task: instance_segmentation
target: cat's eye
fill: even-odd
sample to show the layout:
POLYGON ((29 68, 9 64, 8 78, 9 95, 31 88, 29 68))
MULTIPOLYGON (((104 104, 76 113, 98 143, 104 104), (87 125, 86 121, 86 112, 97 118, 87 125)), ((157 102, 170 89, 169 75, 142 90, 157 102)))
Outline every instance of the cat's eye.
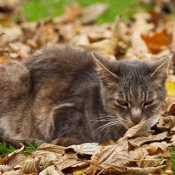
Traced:
POLYGON ((149 100, 145 102, 144 105, 145 106, 151 105, 154 101, 155 100, 149 100))
POLYGON ((128 106, 128 103, 126 101, 120 100, 116 100, 119 105, 124 106, 128 106))

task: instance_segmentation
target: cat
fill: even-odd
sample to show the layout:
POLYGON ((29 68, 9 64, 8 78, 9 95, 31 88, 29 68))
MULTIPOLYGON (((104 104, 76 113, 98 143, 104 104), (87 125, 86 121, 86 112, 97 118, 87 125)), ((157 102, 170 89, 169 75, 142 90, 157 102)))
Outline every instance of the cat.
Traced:
POLYGON ((137 124, 142 121, 147 120, 147 126, 144 127, 148 129, 158 121, 157 114, 166 96, 166 90, 164 84, 167 77, 167 73, 170 62, 172 56, 167 56, 155 62, 148 63, 137 60, 135 61, 110 61, 95 53, 69 46, 63 46, 61 47, 50 47, 39 50, 28 58, 20 62, 14 61, 8 61, 0 66, 0 134, 2 140, 19 141, 28 141, 38 143, 49 142, 65 146, 90 142, 97 142, 101 143, 110 140, 116 140, 123 136, 127 129, 137 124))

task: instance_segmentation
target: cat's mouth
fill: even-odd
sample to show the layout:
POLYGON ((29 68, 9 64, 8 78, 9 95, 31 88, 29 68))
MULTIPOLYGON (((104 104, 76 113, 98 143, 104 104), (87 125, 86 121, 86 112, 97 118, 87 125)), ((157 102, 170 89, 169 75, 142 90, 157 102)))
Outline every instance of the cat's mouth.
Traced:
POLYGON ((119 118, 120 123, 127 129, 131 128, 132 127, 136 125, 129 119, 127 120, 120 118, 119 118))
MULTIPOLYGON (((149 118, 143 117, 138 124, 144 121, 148 121, 147 122, 144 128, 142 129, 144 130, 148 130, 157 123, 160 117, 159 115, 155 115, 149 118)), ((128 129, 136 125, 133 121, 132 122, 130 118, 125 119, 121 118, 119 118, 120 123, 127 129, 128 129)))

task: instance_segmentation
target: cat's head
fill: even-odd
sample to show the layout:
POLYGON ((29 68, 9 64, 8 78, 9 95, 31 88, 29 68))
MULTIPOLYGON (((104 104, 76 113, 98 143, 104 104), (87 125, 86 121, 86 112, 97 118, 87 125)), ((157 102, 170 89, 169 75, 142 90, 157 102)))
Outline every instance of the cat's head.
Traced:
POLYGON ((107 112, 111 115, 116 116, 117 120, 126 128, 129 128, 135 125, 144 120, 148 120, 149 128, 157 122, 157 117, 155 117, 159 110, 163 101, 165 100, 166 95, 165 82, 167 77, 167 73, 170 62, 172 55, 163 58, 155 62, 150 63, 138 61, 110 61, 100 56, 93 52, 92 55, 95 61, 97 66, 97 70, 99 77, 101 81, 101 91, 103 102, 107 112))

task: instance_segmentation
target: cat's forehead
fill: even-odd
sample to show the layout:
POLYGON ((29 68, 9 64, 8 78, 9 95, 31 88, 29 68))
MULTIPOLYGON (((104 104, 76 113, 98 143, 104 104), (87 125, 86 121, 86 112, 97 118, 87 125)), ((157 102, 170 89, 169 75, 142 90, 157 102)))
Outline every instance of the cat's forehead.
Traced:
POLYGON ((140 85, 132 82, 132 83, 129 84, 129 82, 127 85, 119 84, 121 85, 116 87, 118 87, 115 92, 114 95, 116 99, 120 99, 125 100, 129 102, 134 105, 142 103, 145 99, 154 99, 158 96, 157 95, 155 92, 153 86, 151 89, 150 87, 152 86, 147 86, 147 84, 143 85, 145 84, 140 85))
POLYGON ((143 68, 147 70, 148 68, 149 70, 149 64, 148 63, 136 60, 132 61, 118 61, 117 63, 120 69, 121 68, 125 68, 131 70, 129 69, 134 70, 140 71, 144 69, 143 68))
POLYGON ((135 60, 136 61, 119 61, 115 63, 116 69, 117 72, 122 75, 125 74, 135 74, 146 75, 150 74, 150 67, 148 63, 135 60))
POLYGON ((154 83, 153 79, 151 77, 151 70, 149 64, 145 62, 137 61, 118 61, 116 66, 115 64, 115 69, 114 73, 119 77, 118 79, 118 83, 119 83, 122 90, 122 91, 124 90, 126 92, 130 91, 137 93, 137 91, 143 91, 141 90, 147 91, 154 83))

